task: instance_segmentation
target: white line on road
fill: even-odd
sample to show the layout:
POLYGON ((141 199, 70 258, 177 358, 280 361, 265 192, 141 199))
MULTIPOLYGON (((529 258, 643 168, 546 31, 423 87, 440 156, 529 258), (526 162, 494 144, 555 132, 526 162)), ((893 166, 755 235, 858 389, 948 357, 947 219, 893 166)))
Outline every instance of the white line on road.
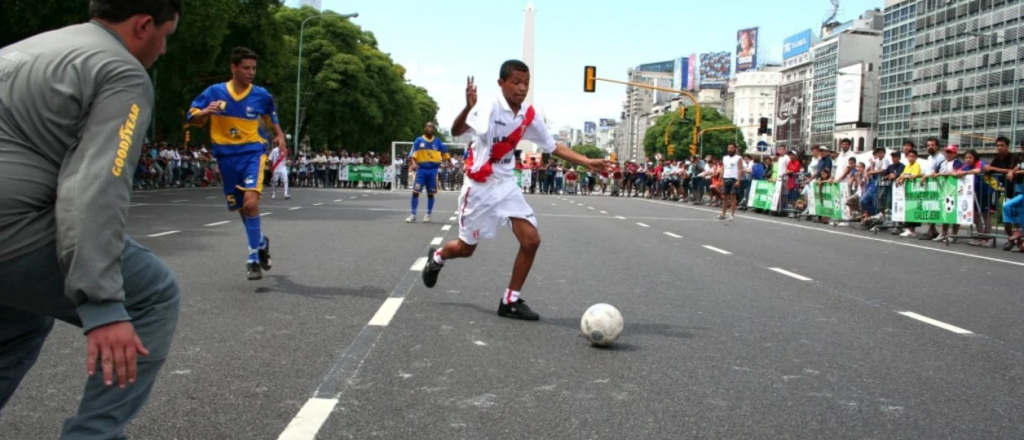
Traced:
POLYGON ((325 204, 323 203, 316 203, 311 206, 320 206, 325 204))
POLYGON ((368 324, 370 326, 387 326, 397 312, 402 303, 405 298, 399 297, 388 297, 372 318, 368 324))
POLYGON ((272 215, 272 212, 267 212, 269 213, 262 213, 261 212, 260 217, 271 215, 272 215))
POLYGON ((625 217, 619 216, 615 216, 616 219, 624 220, 627 218, 625 217))
POLYGON ((600 213, 604 214, 608 214, 608 212, 606 211, 600 211, 600 213))
POLYGON ((433 245, 440 245, 442 242, 443 241, 443 237, 435 237, 431 242, 430 244, 433 245))
POLYGON ((148 237, 158 237, 170 235, 179 233, 181 231, 169 231, 165 232, 148 235, 148 237))
POLYGON ((447 225, 447 224, 441 228, 443 232, 444 231, 449 231, 451 229, 451 225, 447 225))
POLYGON ((803 276, 795 273, 784 270, 780 268, 768 268, 771 270, 784 275, 803 281, 812 281, 812 279, 803 276))
POLYGON ((355 199, 358 197, 356 196, 351 196, 350 199, 355 199))
POLYGON ((175 200, 170 203, 177 203, 186 202, 189 200, 185 199, 181 199, 183 200, 175 200))
POLYGON ((321 427, 325 422, 339 401, 335 399, 311 398, 303 407, 278 438, 278 440, 313 440, 321 427))
POLYGON ((908 312, 898 312, 899 314, 933 325, 958 334, 972 334, 972 332, 946 323, 911 312, 907 311, 908 312))
POLYGON ((594 210, 594 208, 592 207, 588 207, 588 210, 594 210))
POLYGON ((363 197, 367 197, 370 195, 368 194, 364 194, 363 197))
POLYGON ((334 202, 341 202, 344 200, 342 199, 338 199, 336 200, 332 201, 334 202))
POLYGON ((636 225, 646 228, 649 228, 650 226, 644 223, 636 223, 636 225))
POLYGON ((448 221, 456 221, 457 219, 457 217, 452 216, 454 217, 450 217, 448 221))
POLYGON ((733 253, 715 247, 706 245, 702 245, 703 248, 719 253, 725 255, 730 255, 733 253))
POLYGON ((208 200, 214 199, 218 198, 216 196, 213 196, 205 198, 208 200))
POLYGON ((293 211, 298 210, 303 208, 301 207, 293 207, 288 209, 290 210, 288 211, 293 211))
POLYGON ((682 236, 669 232, 664 232, 664 234, 674 238, 682 238, 682 236))
POLYGON ((222 221, 220 222, 212 223, 204 225, 207 227, 211 227, 218 226, 226 224, 231 223, 231 221, 222 221))
POLYGON ((422 271, 425 267, 427 263, 427 258, 425 257, 419 257, 414 263, 409 270, 414 271, 418 271, 416 272, 422 271))

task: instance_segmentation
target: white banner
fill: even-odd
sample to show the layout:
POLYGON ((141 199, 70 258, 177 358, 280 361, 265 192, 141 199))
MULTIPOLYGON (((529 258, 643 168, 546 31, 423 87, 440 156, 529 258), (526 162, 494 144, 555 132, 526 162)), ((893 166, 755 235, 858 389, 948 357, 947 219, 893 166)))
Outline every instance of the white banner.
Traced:
POLYGON ((339 177, 339 181, 348 181, 349 167, 345 165, 340 168, 338 175, 339 177))
POLYGON ((970 225, 974 224, 974 211, 973 206, 975 190, 974 185, 975 181, 974 177, 958 178, 957 201, 953 203, 957 203, 957 223, 961 225, 970 225))

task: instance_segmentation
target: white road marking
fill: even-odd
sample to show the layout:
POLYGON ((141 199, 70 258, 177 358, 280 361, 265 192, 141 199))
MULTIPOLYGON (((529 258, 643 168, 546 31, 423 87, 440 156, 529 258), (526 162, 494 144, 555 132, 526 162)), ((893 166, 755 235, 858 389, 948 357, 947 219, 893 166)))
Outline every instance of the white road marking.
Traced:
POLYGON ((271 215, 272 215, 272 212, 267 212, 269 213, 262 213, 261 212, 260 217, 271 215))
POLYGON ((181 231, 169 231, 165 232, 148 235, 148 237, 158 237, 170 235, 179 233, 181 231))
POLYGON ((212 223, 204 225, 204 226, 209 227, 219 226, 222 225, 227 224, 232 222, 230 221, 222 221, 220 222, 212 223))
POLYGON ((644 223, 639 223, 639 222, 635 224, 637 225, 645 228, 649 228, 650 226, 644 223))
POLYGON ((908 312, 898 312, 899 314, 933 325, 958 334, 972 334, 972 332, 946 323, 911 312, 907 311, 908 312))
POLYGON ((316 203, 311 206, 320 206, 324 204, 325 203, 316 203))
POLYGON ((388 297, 369 322, 367 326, 387 326, 395 315, 404 300, 402 297, 388 297))
POLYGON ((449 231, 451 229, 451 225, 447 225, 447 224, 440 229, 443 231, 449 231))
POLYGON ((290 210, 288 211, 293 211, 298 210, 303 208, 301 207, 293 207, 288 209, 290 210))
POLYGON ((170 203, 177 203, 186 202, 189 200, 185 199, 181 199, 183 200, 175 200, 170 203))
POLYGON ((351 196, 350 199, 355 199, 358 197, 356 196, 351 196))
POLYGON ((205 198, 208 200, 214 199, 218 198, 216 196, 213 196, 205 198))
POLYGON ((418 272, 423 270, 426 266, 427 262, 427 258, 425 257, 419 257, 411 267, 410 270, 412 271, 416 271, 418 272))
POLYGON ((430 244, 433 245, 439 245, 442 243, 443 239, 443 237, 435 237, 431 242, 430 244))
POLYGON ((341 202, 344 200, 342 199, 338 199, 336 200, 332 201, 334 202, 341 202))
POLYGON ((812 279, 803 276, 795 273, 784 270, 780 268, 768 268, 771 270, 776 272, 796 279, 802 281, 812 281, 812 279))
POLYGON ((616 219, 624 220, 627 218, 620 216, 615 216, 616 219))
POLYGON ((448 221, 456 221, 457 219, 457 217, 452 216, 454 217, 450 217, 448 221))
POLYGON ((588 207, 588 210, 594 210, 594 208, 592 207, 588 207))
POLYGON ((682 238, 682 236, 669 232, 664 232, 664 234, 674 238, 682 238))
POLYGON ((364 194, 363 197, 367 197, 370 195, 368 194, 364 194))
POLYGON ((287 426, 284 431, 278 438, 278 440, 314 440, 318 431, 325 422, 339 401, 335 399, 312 398, 303 406, 295 417, 287 426))
POLYGON ((480 346, 487 346, 488 344, 482 341, 477 340, 473 342, 475 343, 473 344, 480 346))
POLYGON ((135 207, 146 206, 146 204, 138 203, 140 204, 131 204, 130 207, 135 207))
POLYGON ((725 255, 730 255, 733 253, 715 247, 706 245, 702 245, 703 248, 719 253, 725 255))
MULTIPOLYGON (((790 227, 810 230, 824 233, 835 234, 860 239, 908 247, 930 251, 961 256, 995 262, 1024 267, 1024 262, 1019 262, 984 256, 919 245, 903 242, 865 236, 826 229, 789 223, 762 218, 754 216, 741 215, 736 217, 740 218, 764 222, 790 227)), ((649 203, 664 204, 664 205, 707 212, 716 212, 718 211, 683 205, 651 200, 641 200, 649 203)))
POLYGON ((608 212, 606 211, 600 211, 600 213, 604 214, 608 214, 608 212))

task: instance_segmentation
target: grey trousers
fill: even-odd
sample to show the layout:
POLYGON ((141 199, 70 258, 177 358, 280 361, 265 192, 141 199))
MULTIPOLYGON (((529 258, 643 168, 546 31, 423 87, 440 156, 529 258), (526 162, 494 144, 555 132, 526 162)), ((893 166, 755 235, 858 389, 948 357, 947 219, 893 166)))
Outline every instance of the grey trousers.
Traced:
MULTIPOLYGON (((139 355, 136 382, 122 389, 104 386, 100 367, 87 381, 77 415, 65 420, 61 440, 105 440, 126 439, 124 428, 137 414, 146 401, 169 352, 177 321, 179 306, 179 292, 175 275, 151 252, 126 236, 122 257, 122 270, 126 309, 136 332, 150 353, 147 357, 139 355)), ((45 340, 57 319, 80 327, 81 323, 75 311, 74 304, 64 294, 64 278, 59 266, 54 243, 24 256, 0 265, 0 411, 13 394, 24 376, 36 361, 45 340)), ((85 376, 85 348, 81 352, 65 360, 85 376)))

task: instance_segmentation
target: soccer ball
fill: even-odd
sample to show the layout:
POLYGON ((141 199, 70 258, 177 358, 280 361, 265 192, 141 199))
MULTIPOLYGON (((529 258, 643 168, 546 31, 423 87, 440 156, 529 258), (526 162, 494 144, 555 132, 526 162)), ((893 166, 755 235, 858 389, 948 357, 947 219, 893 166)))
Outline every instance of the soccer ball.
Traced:
POLYGON ((623 329, 623 319, 619 311, 611 305, 602 303, 591 306, 584 314, 581 321, 581 331, 586 338, 595 345, 606 346, 617 340, 623 329))
POLYGON ((950 195, 945 198, 945 212, 949 213, 953 212, 956 208, 956 202, 955 198, 951 195, 950 195))

